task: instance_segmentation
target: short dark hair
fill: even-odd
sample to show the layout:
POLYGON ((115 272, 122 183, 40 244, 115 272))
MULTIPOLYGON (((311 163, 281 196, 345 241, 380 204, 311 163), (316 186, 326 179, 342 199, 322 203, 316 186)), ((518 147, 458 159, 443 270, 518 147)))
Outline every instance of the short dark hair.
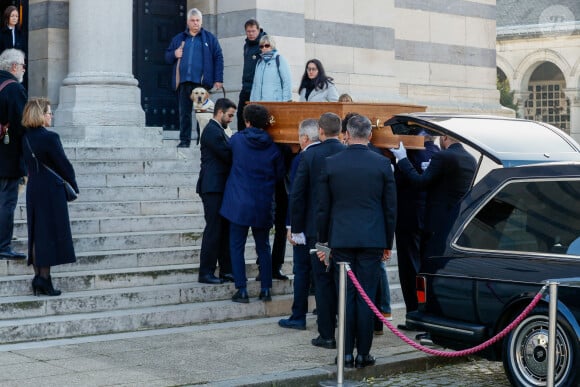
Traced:
POLYGON ((237 107, 234 102, 233 103, 230 99, 224 98, 220 98, 215 102, 214 107, 214 116, 216 116, 218 112, 223 111, 221 112, 225 112, 231 108, 237 109, 237 107))
POLYGON ((258 104, 249 104, 244 107, 243 116, 244 120, 249 122, 252 127, 263 129, 267 128, 269 126, 270 118, 270 114, 266 107, 262 105, 258 104))
POLYGON ((347 124, 350 119, 351 118, 357 115, 359 115, 358 113, 350 112, 346 114, 346 115, 342 121, 342 126, 341 133, 346 133, 347 129, 347 124))
POLYGON ((331 112, 326 113, 322 114, 318 122, 319 127, 323 130, 324 134, 329 137, 334 137, 338 136, 341 130, 341 121, 340 117, 336 114, 331 112))
POLYGON ((244 25, 244 30, 251 26, 256 26, 259 31, 260 27, 259 22, 255 19, 250 19, 246 21, 244 25))

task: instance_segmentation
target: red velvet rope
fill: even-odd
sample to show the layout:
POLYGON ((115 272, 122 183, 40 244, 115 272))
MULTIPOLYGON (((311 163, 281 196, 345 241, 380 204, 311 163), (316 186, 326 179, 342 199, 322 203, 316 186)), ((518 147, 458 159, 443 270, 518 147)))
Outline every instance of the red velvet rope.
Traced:
POLYGON ((406 336, 397 329, 387 320, 373 303, 364 290, 356 278, 349 266, 347 264, 347 273, 360 295, 375 314, 395 335, 412 347, 428 354, 445 357, 460 357, 470 355, 480 351, 494 344, 503 338, 521 322, 533 309, 537 305, 546 289, 547 285, 543 286, 527 307, 523 310, 519 316, 495 336, 480 344, 471 348, 459 351, 442 351, 422 346, 406 336))

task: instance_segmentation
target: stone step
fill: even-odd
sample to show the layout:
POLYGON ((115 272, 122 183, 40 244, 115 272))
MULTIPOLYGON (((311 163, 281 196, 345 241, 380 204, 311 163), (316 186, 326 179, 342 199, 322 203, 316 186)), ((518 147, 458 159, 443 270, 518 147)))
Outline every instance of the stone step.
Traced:
MULTIPOLYGON (((77 262, 70 264, 52 267, 51 273, 63 273, 85 271, 94 271, 106 269, 113 270, 128 269, 132 268, 137 269, 145 267, 160 267, 168 265, 193 265, 197 269, 199 261, 200 246, 166 248, 120 250, 102 253, 89 252, 76 254, 77 262)), ((32 268, 24 261, 0 260, 0 276, 32 275, 32 268)), ((255 248, 253 244, 247 243, 245 251, 245 258, 251 262, 256 262, 255 248)), ((284 272, 292 273, 292 257, 286 256, 284 272)))
MULTIPOLYGON (((121 216, 175 215, 178 214, 203 214, 203 206, 200 198, 196 195, 193 199, 173 200, 157 200, 94 202, 90 202, 76 201, 69 204, 69 215, 72 219, 77 218, 98 217, 121 216)), ((20 197, 15 214, 15 220, 26 220, 26 207, 24 197, 20 197)))
MULTIPOLYGON (((202 229, 205 225, 204 215, 198 214, 182 214, 180 215, 160 215, 138 216, 115 217, 97 218, 74 218, 70 220, 72 235, 106 233, 119 233, 149 231, 168 230, 173 228, 190 229, 202 229)), ((27 238, 27 227, 26 220, 15 220, 14 229, 14 234, 21 238, 27 238)))
MULTIPOLYGON (((79 291, 66 290, 62 283, 54 281, 56 287, 64 291, 59 297, 22 295, 0 297, 0 321, 59 315, 97 312, 121 309, 132 309, 158 306, 228 300, 235 291, 235 286, 231 283, 216 285, 201 284, 189 277, 189 281, 143 286, 133 286, 122 288, 95 288, 79 291)), ((273 280, 272 293, 278 295, 292 295, 293 289, 293 279, 286 281, 273 280)), ((402 300, 400 286, 394 285, 390 287, 392 304, 399 304, 402 300)), ((260 287, 259 283, 251 280, 247 283, 249 288, 260 287)))
POLYGON ((0 320, 0 343, 12 343, 112 333, 182 326, 187 325, 223 321, 287 315, 290 311, 292 296, 286 295, 276 295, 278 289, 273 289, 274 296, 272 302, 266 303, 256 300, 259 292, 259 283, 248 283, 251 297, 250 304, 233 303, 229 300, 205 302, 183 303, 171 305, 94 312, 16 319, 0 320))
POLYGON ((94 160, 90 161, 80 160, 73 160, 73 165, 77 176, 87 174, 136 173, 134 174, 153 173, 187 173, 199 171, 200 163, 200 159, 182 159, 180 160, 94 160))
MULTIPOLYGON (((146 267, 108 268, 104 269, 59 271, 55 270, 51 272, 55 286, 66 292, 74 292, 103 289, 161 285, 181 283, 197 280, 199 263, 195 263, 159 265, 146 267)), ((33 272, 29 267, 24 273, 0 277, 0 295, 5 296, 20 296, 32 294, 31 283, 33 272)), ((254 279, 258 272, 255 257, 249 256, 246 260, 246 272, 249 279, 254 279)), ((291 264, 286 264, 284 268, 291 273, 291 264)))
POLYGON ((149 161, 154 160, 198 160, 200 156, 200 150, 196 147, 186 148, 166 147, 118 148, 105 147, 101 148, 93 147, 69 147, 65 142, 63 145, 68 158, 73 162, 80 161, 90 161, 103 160, 107 161, 118 160, 145 160, 149 161))
POLYGON ((96 188, 135 187, 172 187, 195 188, 198 178, 198 172, 171 172, 143 173, 139 174, 131 173, 86 174, 81 174, 77 176, 77 183, 82 192, 88 188, 96 188))
MULTIPOLYGON (((111 268, 88 268, 79 264, 58 266, 52 270, 53 279, 56 286, 66 292, 73 292, 102 289, 119 288, 134 286, 152 286, 188 282, 197 279, 199 262, 194 263, 176 264, 111 268)), ((32 294, 31 284, 32 274, 32 269, 22 263, 20 272, 0 277, 0 295, 5 296, 19 296, 32 294)), ((246 275, 249 280, 253 280, 258 273, 256 257, 249 254, 246 259, 246 275)), ((399 284, 398 278, 397 267, 389 267, 387 270, 390 287, 399 284)), ((290 275, 292 271, 292 264, 287 259, 281 270, 290 275)))
POLYGON ((185 186, 181 187, 177 186, 154 186, 150 187, 142 186, 112 187, 102 187, 98 188, 92 187, 82 187, 81 185, 79 198, 73 203, 92 202, 107 202, 130 201, 150 201, 173 200, 187 200, 198 199, 194 186, 185 186))
MULTIPOLYGON (((92 234, 72 235, 74 247, 76 253, 89 252, 99 252, 121 250, 136 248, 143 249, 165 247, 174 247, 197 246, 201 244, 202 229, 186 229, 182 230, 153 231, 145 232, 103 233, 92 234)), ((27 238, 20 238, 12 242, 13 248, 17 251, 27 251, 27 238)))

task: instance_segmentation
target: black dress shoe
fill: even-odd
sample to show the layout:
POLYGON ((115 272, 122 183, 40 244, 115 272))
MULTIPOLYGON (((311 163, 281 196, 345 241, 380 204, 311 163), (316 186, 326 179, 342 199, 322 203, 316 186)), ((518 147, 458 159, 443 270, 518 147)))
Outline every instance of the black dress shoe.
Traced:
POLYGON ((325 339, 320 336, 318 336, 318 337, 311 340, 312 345, 328 349, 336 349, 336 343, 335 339, 325 339))
POLYGON ((223 282, 220 278, 214 277, 216 276, 212 274, 208 274, 208 275, 199 276, 198 281, 198 282, 208 284, 222 284, 223 282))
POLYGON ((237 290, 237 292, 232 296, 232 300, 233 302, 242 303, 249 303, 249 297, 246 289, 245 288, 241 288, 237 290))
POLYGON ((275 271, 273 271, 272 276, 273 279, 282 280, 288 280, 289 278, 289 277, 285 275, 279 270, 275 271))
MULTIPOLYGON (((346 354, 348 355, 344 355, 344 367, 347 368, 354 368, 354 364, 355 364, 354 358, 352 354, 346 354)), ((335 356, 335 364, 337 364, 337 359, 335 356)))
POLYGON ((232 274, 231 273, 227 273, 225 274, 220 274, 220 278, 224 283, 227 282, 235 282, 235 280, 232 274))
POLYGON ((373 365, 376 363, 376 359, 371 355, 370 354, 364 355, 360 355, 359 353, 356 358, 355 363, 355 367, 358 369, 373 365))
POLYGON ((20 260, 22 260, 26 259, 26 255, 25 254, 16 252, 11 250, 6 250, 8 251, 4 251, 0 252, 0 259, 20 260))
POLYGON ((190 144, 182 141, 183 142, 180 142, 177 146, 177 148, 189 148, 190 146, 190 144))
POLYGON ((261 290, 259 294, 259 300, 261 300, 265 302, 272 301, 271 292, 272 291, 268 288, 265 288, 261 290))

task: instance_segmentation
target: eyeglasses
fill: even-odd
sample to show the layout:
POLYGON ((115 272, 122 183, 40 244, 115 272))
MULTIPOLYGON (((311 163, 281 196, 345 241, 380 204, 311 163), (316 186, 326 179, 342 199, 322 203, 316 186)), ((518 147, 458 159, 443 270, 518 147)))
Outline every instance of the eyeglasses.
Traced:
POLYGON ((272 46, 269 44, 265 44, 263 45, 259 45, 260 50, 261 49, 265 48, 269 48, 272 46))
POLYGON ((22 66, 23 70, 24 69, 26 68, 26 64, 24 63, 16 63, 14 64, 22 66))
POLYGON ((309 67, 308 66, 307 71, 312 72, 318 71, 319 70, 315 67, 309 67))

